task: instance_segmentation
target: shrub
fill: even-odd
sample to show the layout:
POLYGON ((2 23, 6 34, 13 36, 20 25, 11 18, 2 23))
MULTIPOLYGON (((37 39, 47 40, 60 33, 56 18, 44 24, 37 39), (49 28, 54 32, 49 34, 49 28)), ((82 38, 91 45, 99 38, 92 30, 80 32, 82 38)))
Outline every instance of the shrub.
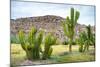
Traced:
MULTIPOLYGON (((63 41, 62 45, 63 44, 64 45, 68 45, 70 43, 67 41, 63 41)), ((76 45, 76 42, 74 41, 70 44, 75 45, 76 45)))
POLYGON ((63 44, 64 45, 68 45, 68 41, 63 41, 62 45, 63 44))
POLYGON ((76 41, 74 41, 73 40, 72 45, 76 45, 76 41))
POLYGON ((19 39, 17 35, 11 35, 10 38, 10 43, 14 43, 19 44, 19 42, 20 44, 19 39))
POLYGON ((61 45, 62 44, 61 40, 57 38, 55 45, 61 45))

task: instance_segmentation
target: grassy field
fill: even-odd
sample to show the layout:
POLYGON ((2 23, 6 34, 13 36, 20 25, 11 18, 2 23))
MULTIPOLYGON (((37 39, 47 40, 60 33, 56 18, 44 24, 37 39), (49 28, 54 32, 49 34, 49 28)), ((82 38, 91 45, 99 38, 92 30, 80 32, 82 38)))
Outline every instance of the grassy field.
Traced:
MULTIPOLYGON (((35 65, 40 64, 44 64, 59 63, 67 63, 71 62, 69 63, 76 62, 81 62, 90 61, 94 61, 95 59, 95 51, 93 47, 94 46, 90 46, 90 48, 88 52, 86 52, 82 53, 78 52, 78 46, 74 45, 73 46, 72 48, 73 52, 71 53, 69 53, 68 49, 68 45, 56 45, 52 46, 53 48, 53 52, 51 58, 46 60, 41 60, 33 61, 34 66, 35 65)), ((27 63, 23 63, 28 59, 26 59, 26 55, 24 50, 22 49, 20 44, 11 44, 11 63, 16 65, 20 65, 24 64, 23 65, 27 63)))

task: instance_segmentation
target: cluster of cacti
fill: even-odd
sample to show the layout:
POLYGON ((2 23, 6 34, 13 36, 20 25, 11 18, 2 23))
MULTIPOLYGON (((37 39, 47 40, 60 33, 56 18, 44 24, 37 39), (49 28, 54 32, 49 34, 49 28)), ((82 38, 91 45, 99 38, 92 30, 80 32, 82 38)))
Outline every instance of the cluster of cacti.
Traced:
POLYGON ((87 50, 88 52, 89 48, 89 45, 92 44, 92 40, 91 39, 93 36, 91 30, 91 26, 89 24, 86 28, 87 32, 86 31, 87 35, 87 38, 85 42, 86 43, 85 46, 84 50, 87 50))
POLYGON ((29 60, 41 59, 40 57, 40 53, 42 53, 41 57, 42 55, 42 59, 44 59, 50 58, 51 54, 53 50, 51 46, 56 43, 56 38, 54 37, 50 34, 45 37, 44 42, 45 40, 44 45, 44 51, 42 50, 41 45, 41 44, 43 40, 43 31, 39 31, 37 34, 37 29, 36 28, 32 28, 27 36, 25 36, 25 35, 22 30, 21 32, 20 30, 19 34, 19 38, 21 45, 23 49, 24 50, 25 50, 27 57, 29 60))
POLYGON ((79 34, 79 38, 77 40, 77 44, 79 44, 79 52, 84 52, 85 50, 85 46, 87 38, 87 36, 85 32, 82 32, 79 34))
POLYGON ((37 31, 35 28, 32 28, 27 37, 27 40, 24 33, 22 32, 24 31, 20 31, 19 34, 19 39, 22 47, 25 51, 28 59, 30 60, 35 59, 39 59, 40 57, 40 49, 41 47, 40 46, 42 42, 43 37, 43 33, 41 30, 38 34, 37 31))
POLYGON ((55 44, 56 42, 56 38, 50 34, 48 34, 45 38, 44 45, 45 43, 44 48, 44 50, 42 59, 43 59, 46 60, 44 59, 50 58, 51 54, 53 50, 51 46, 55 44))
POLYGON ((92 33, 91 30, 91 26, 89 25, 86 27, 87 31, 88 32, 84 32, 80 33, 78 40, 78 44, 80 45, 79 48, 80 53, 81 52, 88 51, 89 49, 89 45, 93 43, 93 39, 95 38, 92 33))
POLYGON ((78 18, 79 20, 80 13, 79 12, 74 10, 74 8, 71 8, 71 13, 70 11, 71 15, 70 13, 71 16, 69 17, 68 15, 65 21, 63 23, 63 29, 65 34, 69 39, 69 50, 71 53, 72 49, 72 44, 75 30, 75 27, 77 23, 78 18))

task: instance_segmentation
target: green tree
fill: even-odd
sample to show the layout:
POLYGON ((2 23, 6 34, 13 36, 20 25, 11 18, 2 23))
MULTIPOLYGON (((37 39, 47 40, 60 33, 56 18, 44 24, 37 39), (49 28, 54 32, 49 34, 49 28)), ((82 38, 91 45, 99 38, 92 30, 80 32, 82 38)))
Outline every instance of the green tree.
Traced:
POLYGON ((69 51, 72 52, 72 44, 75 31, 75 27, 79 18, 80 14, 79 11, 75 11, 74 8, 71 8, 70 17, 68 15, 67 17, 65 21, 64 21, 62 25, 63 25, 63 29, 65 34, 69 39, 69 51))

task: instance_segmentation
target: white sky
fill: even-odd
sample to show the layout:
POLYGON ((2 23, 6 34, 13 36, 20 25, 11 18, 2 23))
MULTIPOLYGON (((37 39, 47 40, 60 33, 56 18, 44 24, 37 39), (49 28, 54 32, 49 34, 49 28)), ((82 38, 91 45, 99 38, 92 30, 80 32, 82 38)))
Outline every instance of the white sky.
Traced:
POLYGON ((45 2, 49 2, 62 3, 68 3, 77 4, 81 4, 94 5, 95 4, 95 0, 15 0, 18 1, 36 1, 45 2))
POLYGON ((40 16, 49 15, 55 15, 60 16, 66 18, 64 17, 69 16, 70 12, 70 8, 73 7, 78 11, 80 12, 80 17, 78 21, 79 23, 87 25, 89 24, 94 25, 95 23, 95 7, 94 6, 90 6, 78 5, 62 4, 58 4, 48 3, 44 3, 30 2, 15 1, 12 1, 11 4, 11 18, 14 19, 24 17, 40 16))

